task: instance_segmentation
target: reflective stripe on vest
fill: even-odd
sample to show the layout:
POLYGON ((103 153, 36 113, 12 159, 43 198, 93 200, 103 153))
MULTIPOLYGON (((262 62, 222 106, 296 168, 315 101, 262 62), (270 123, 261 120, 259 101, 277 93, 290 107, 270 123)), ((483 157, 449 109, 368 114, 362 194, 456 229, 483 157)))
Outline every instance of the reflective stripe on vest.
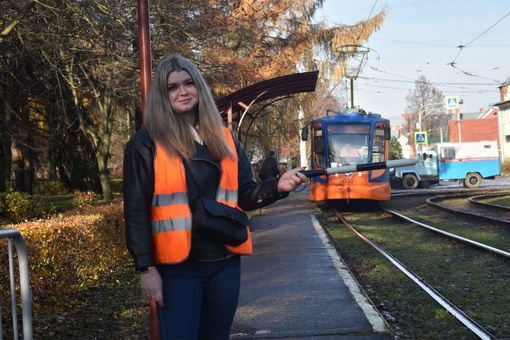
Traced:
MULTIPOLYGON (((160 144, 156 142, 156 152, 154 168, 155 185, 151 211, 153 237, 155 248, 155 261, 160 264, 174 264, 184 261, 188 257, 191 246, 191 214, 188 202, 184 167, 180 159, 174 156, 168 156, 160 144)), ((238 162, 228 157, 221 161, 222 173, 216 196, 216 200, 233 207, 240 209, 237 205, 238 193, 238 162)), ((237 254, 243 255, 252 254, 252 245, 251 236, 248 231, 248 240, 242 244, 236 247, 227 246, 230 251, 237 254)), ((235 153, 236 149, 230 130, 224 128, 229 145, 235 153)))

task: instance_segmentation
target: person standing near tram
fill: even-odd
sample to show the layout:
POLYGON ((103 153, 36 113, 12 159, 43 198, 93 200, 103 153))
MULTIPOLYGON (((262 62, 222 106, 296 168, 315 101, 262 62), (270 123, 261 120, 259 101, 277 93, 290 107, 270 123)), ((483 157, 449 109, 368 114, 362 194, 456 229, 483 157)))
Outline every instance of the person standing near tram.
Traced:
POLYGON ((261 170, 259 173, 259 177, 262 181, 263 180, 280 176, 280 172, 275 156, 275 151, 271 150, 268 153, 268 155, 264 160, 262 164, 261 170))

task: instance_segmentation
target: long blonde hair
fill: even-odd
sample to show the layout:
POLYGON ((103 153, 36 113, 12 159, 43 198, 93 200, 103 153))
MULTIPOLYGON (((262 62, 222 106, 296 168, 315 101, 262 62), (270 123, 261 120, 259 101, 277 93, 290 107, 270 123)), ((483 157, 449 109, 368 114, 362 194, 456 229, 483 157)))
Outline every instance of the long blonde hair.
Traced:
POLYGON ((237 160, 237 154, 230 148, 223 130, 223 122, 209 89, 197 67, 189 60, 179 55, 172 55, 163 59, 156 68, 146 103, 144 124, 151 137, 162 145, 169 154, 181 157, 190 158, 194 155, 195 151, 192 133, 187 119, 175 113, 169 103, 167 91, 167 80, 170 73, 174 71, 185 71, 189 73, 195 84, 198 95, 198 117, 200 134, 214 158, 220 160, 229 156, 237 160))

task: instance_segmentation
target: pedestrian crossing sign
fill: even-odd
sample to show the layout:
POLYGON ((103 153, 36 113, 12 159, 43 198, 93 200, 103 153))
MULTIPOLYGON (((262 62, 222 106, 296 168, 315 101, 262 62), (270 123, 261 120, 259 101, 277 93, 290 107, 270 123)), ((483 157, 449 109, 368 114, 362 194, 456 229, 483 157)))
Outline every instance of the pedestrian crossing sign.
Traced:
POLYGON ((427 144, 427 132, 416 132, 414 133, 415 139, 415 144, 427 144))
POLYGON ((446 108, 449 109, 458 109, 460 106, 460 104, 458 96, 449 96, 445 98, 446 104, 446 108))

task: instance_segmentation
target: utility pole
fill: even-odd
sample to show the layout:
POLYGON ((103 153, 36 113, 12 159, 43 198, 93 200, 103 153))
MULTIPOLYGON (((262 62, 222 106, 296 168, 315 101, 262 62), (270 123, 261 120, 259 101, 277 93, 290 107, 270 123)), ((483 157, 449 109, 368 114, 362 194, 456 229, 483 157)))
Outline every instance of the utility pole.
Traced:
POLYGON ((462 142, 461 133, 460 116, 460 105, 463 104, 463 100, 461 98, 459 101, 459 105, 457 109, 456 110, 457 125, 458 131, 458 141, 459 143, 462 142))
POLYGON ((460 115, 460 105, 463 104, 463 100, 458 98, 458 96, 450 96, 445 98, 445 102, 447 110, 451 114, 453 109, 455 109, 457 125, 458 133, 458 142, 461 142, 461 136, 460 115))
MULTIPOLYGON (((152 75, 151 66, 150 26, 149 23, 149 0, 137 0, 138 24, 138 31, 140 54, 140 67, 141 89, 141 123, 143 126, 146 98, 149 92, 152 75)), ((151 340, 160 340, 159 325, 157 317, 157 308, 155 302, 151 300, 149 303, 150 337, 151 340)))

